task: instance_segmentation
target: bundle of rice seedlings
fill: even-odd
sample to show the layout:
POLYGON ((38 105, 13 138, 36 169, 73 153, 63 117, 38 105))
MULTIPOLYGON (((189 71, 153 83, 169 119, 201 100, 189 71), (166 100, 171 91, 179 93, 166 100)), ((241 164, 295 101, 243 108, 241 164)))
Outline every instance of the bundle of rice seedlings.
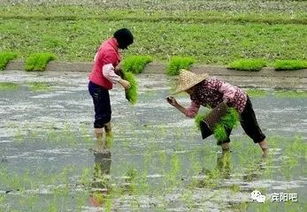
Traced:
POLYGON ((148 63, 152 62, 152 58, 149 56, 132 56, 125 58, 122 62, 122 68, 124 71, 131 72, 135 74, 137 74, 142 73, 145 67, 148 63))
POLYGON ((201 121, 203 121, 205 118, 207 114, 197 114, 195 117, 195 122, 197 129, 201 130, 200 129, 200 125, 201 121))
MULTIPOLYGON (((231 129, 235 128, 238 124, 239 118, 239 114, 235 108, 228 108, 226 115, 224 115, 218 123, 214 126, 213 133, 215 137, 218 141, 222 141, 226 139, 227 139, 227 137, 226 128, 231 129)), ((205 119, 209 113, 209 112, 205 114, 198 114, 195 118, 196 127, 199 129, 200 129, 200 122, 205 119)))
POLYGON ((46 68, 47 64, 51 61, 56 59, 56 57, 54 54, 50 53, 36 53, 32 54, 26 59, 25 64, 25 70, 28 71, 44 71, 46 68))
POLYGON ((17 54, 13 52, 1 52, 0 55, 0 71, 4 70, 9 62, 17 57, 17 54))
POLYGON ((231 128, 229 129, 236 127, 238 123, 239 119, 239 115, 236 109, 234 108, 229 108, 226 115, 222 117, 220 123, 226 128, 231 128))
POLYGON ((222 125, 224 124, 219 124, 221 123, 217 124, 216 125, 213 131, 214 135, 215 138, 219 141, 223 141, 227 139, 227 134, 224 126, 222 125))
POLYGON ((262 59, 239 59, 229 64, 228 67, 229 69, 233 69, 241 71, 259 71, 264 67, 266 66, 266 61, 262 59))
POLYGON ((126 98, 130 103, 135 104, 137 101, 138 94, 137 93, 137 82, 135 77, 133 73, 124 71, 122 71, 122 78, 125 80, 129 81, 131 86, 130 87, 130 88, 125 91, 126 98))
POLYGON ((181 69, 184 69, 189 70, 193 64, 194 62, 195 64, 195 59, 191 57, 183 57, 175 56, 170 59, 170 60, 166 70, 166 74, 170 76, 179 75, 181 69))

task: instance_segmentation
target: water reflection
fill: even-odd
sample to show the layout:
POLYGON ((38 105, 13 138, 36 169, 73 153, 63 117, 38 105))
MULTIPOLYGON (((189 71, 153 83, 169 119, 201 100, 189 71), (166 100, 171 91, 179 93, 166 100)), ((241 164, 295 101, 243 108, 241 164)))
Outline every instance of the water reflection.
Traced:
POLYGON ((266 157, 262 157, 260 160, 256 161, 256 163, 251 165, 251 166, 243 175, 243 181, 246 182, 250 182, 258 180, 261 177, 265 170, 266 166, 266 162, 267 158, 266 157))
MULTIPOLYGON (((221 180, 223 179, 230 180, 233 176, 232 177, 233 172, 231 163, 232 161, 231 152, 230 153, 229 151, 218 154, 215 168, 211 169, 211 170, 203 168, 201 172, 200 173, 200 177, 197 183, 198 188, 199 187, 207 187, 214 186, 212 187, 218 186, 221 180)), ((267 158, 262 157, 254 163, 251 163, 249 168, 240 175, 242 177, 242 181, 245 182, 249 182, 258 180, 263 174, 265 170, 267 158)))
POLYGON ((102 207, 105 202, 106 196, 108 195, 110 188, 109 182, 110 180, 111 157, 111 153, 110 151, 106 151, 104 152, 94 152, 95 161, 94 168, 93 177, 93 181, 91 185, 92 189, 92 191, 90 195, 90 202, 91 206, 98 207, 102 207))

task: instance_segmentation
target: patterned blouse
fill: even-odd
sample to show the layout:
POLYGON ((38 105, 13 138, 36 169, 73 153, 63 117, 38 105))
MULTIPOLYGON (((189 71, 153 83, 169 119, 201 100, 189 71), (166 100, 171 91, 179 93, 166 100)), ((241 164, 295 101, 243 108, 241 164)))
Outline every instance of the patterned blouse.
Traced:
POLYGON ((227 101, 228 105, 234 107, 241 113, 242 113, 245 107, 247 99, 246 93, 241 89, 226 82, 217 79, 212 77, 210 77, 197 85, 193 93, 190 97, 192 101, 190 107, 185 110, 185 115, 192 118, 196 115, 199 109, 200 105, 207 107, 214 108, 223 101, 227 101))

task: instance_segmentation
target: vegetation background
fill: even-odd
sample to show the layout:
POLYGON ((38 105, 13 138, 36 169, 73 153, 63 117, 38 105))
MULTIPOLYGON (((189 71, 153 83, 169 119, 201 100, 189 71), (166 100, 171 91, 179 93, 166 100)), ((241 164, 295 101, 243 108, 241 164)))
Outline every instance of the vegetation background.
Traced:
POLYGON ((110 37, 115 30, 121 27, 131 28, 135 36, 135 43, 123 55, 151 55, 154 60, 165 61, 174 56, 193 56, 199 63, 210 64, 225 64, 241 58, 261 58, 268 61, 271 66, 276 59, 291 59, 306 60, 307 38, 307 1, 236 1, 226 0, 222 1, 176 0, 167 1, 163 0, 146 1, 136 0, 115 0, 111 1, 99 0, 64 0, 51 1, 45 0, 2 0, 0 4, 0 51, 14 51, 24 58, 34 52, 50 52, 58 56, 59 60, 68 61, 92 61, 96 49, 102 41, 110 37))

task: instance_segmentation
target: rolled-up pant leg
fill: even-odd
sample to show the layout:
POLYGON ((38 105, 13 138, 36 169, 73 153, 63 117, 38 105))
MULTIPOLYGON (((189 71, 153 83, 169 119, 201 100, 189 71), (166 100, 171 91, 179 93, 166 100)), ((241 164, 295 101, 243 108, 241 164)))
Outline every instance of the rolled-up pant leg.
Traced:
POLYGON ((266 137, 261 130, 258 124, 255 113, 252 106, 250 99, 248 97, 244 110, 241 114, 241 125, 247 135, 252 139, 253 139, 254 143, 258 143, 264 140, 266 137))
POLYGON ((95 111, 95 115, 94 128, 102 128, 104 127, 106 123, 110 122, 111 118, 111 107, 110 102, 109 91, 106 89, 100 86, 93 83, 94 82, 89 82, 88 88, 89 92, 93 99, 94 107, 95 111))

